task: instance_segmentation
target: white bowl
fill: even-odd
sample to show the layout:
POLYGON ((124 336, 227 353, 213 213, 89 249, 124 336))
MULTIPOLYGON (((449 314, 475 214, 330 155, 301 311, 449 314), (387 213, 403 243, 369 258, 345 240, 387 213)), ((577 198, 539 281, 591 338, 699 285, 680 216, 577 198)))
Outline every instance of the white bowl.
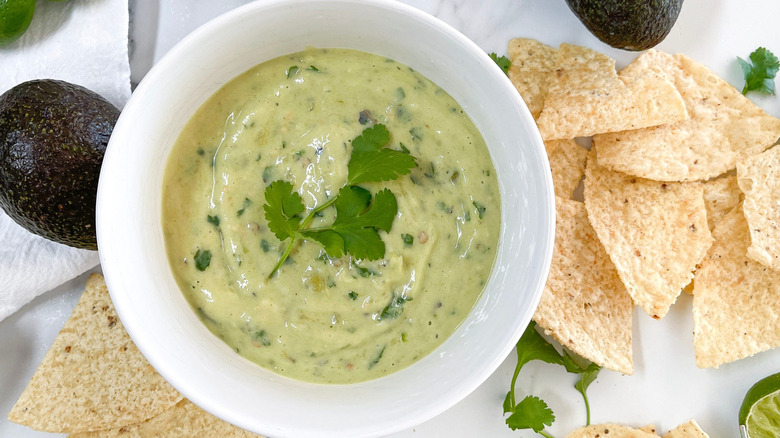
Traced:
POLYGON ((552 252, 555 216, 552 183, 545 152, 532 117, 509 80, 478 46, 444 23, 412 7, 390 0, 278 0, 252 3, 228 13, 199 28, 170 51, 142 81, 117 121, 102 167, 97 202, 97 233, 103 270, 115 306, 129 334, 153 367, 187 398, 214 415, 249 430, 276 437, 378 436, 409 428, 445 411, 478 387, 505 359, 533 315, 547 275, 552 252), (498 177, 502 200, 502 228, 496 263, 483 295, 457 331, 434 352, 406 369, 376 380, 350 385, 319 385, 283 378, 242 358, 206 329, 191 309, 172 277, 164 246, 161 222, 161 189, 166 160, 179 132, 198 107, 225 83, 256 64, 282 55, 302 50, 307 46, 353 48, 392 58, 421 72, 459 101, 486 140, 498 177))

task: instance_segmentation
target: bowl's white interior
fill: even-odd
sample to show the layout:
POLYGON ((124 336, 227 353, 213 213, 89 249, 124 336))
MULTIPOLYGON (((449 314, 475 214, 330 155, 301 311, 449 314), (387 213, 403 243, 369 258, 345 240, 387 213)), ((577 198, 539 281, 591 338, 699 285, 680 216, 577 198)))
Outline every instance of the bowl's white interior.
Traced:
POLYGON ((100 178, 97 229, 103 270, 119 315, 133 339, 155 368, 190 400, 214 414, 247 429, 272 436, 363 436, 385 434, 418 424, 455 404, 482 383, 501 363, 532 316, 547 274, 552 248, 554 224, 552 185, 542 144, 529 113, 505 76, 477 46, 449 27, 417 10, 392 1, 318 0, 258 2, 235 10, 200 28, 174 48, 145 78, 124 110, 112 136, 100 178), (309 384, 284 378, 246 361, 208 331, 191 310, 169 272, 160 222, 162 176, 167 156, 182 127, 201 104, 224 83, 262 61, 303 49, 307 46, 354 48, 386 56, 411 66, 445 89, 461 104, 483 134, 496 167, 502 194, 502 236, 495 270, 480 301, 454 335, 430 355, 410 367, 384 378, 359 384, 333 386, 309 384))

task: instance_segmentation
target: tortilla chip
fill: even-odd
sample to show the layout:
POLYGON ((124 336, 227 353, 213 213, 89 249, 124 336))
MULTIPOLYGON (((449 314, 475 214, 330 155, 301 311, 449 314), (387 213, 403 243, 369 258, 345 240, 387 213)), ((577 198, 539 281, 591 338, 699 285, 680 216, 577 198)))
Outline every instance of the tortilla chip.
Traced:
POLYGON ((665 434, 663 438, 709 438, 709 435, 704 432, 696 422, 695 420, 691 420, 687 423, 684 423, 679 425, 674 429, 665 434))
POLYGON ((181 395, 160 376, 145 359, 125 331, 115 311, 102 277, 96 273, 89 277, 85 290, 73 312, 8 416, 11 421, 36 429, 49 432, 70 433, 119 427, 148 419, 170 408, 182 399, 181 395))
POLYGON ((652 72, 636 77, 622 77, 616 73, 614 60, 602 54, 586 48, 562 43, 557 53, 554 70, 549 76, 548 93, 545 99, 543 108, 537 122, 542 138, 548 140, 591 136, 595 134, 628 130, 669 123, 687 118, 687 113, 682 98, 670 80, 660 74, 652 72))
POLYGON ((519 38, 508 41, 508 53, 511 63, 508 73, 509 78, 523 98, 533 117, 537 119, 542 110, 548 87, 548 76, 553 70, 556 57, 556 49, 532 39, 519 38))
POLYGON ((556 197, 556 208, 557 212, 555 244, 551 268, 541 300, 533 318, 546 334, 551 335, 562 344, 579 355, 603 367, 627 374, 633 374, 632 347, 632 316, 633 304, 618 276, 614 266, 601 245, 588 220, 584 205, 580 202, 556 197))
POLYGON ((574 191, 584 175, 586 158, 588 151, 573 140, 552 140, 545 143, 553 179, 555 195, 567 199, 571 199, 574 191))
POLYGON ((596 136, 593 142, 597 150, 600 164, 610 169, 640 177, 662 181, 688 181, 705 180, 715 177, 735 168, 737 162, 747 157, 761 152, 774 144, 780 135, 780 120, 767 114, 724 80, 702 65, 682 55, 671 55, 650 49, 639 57, 620 74, 626 77, 641 77, 650 71, 661 72, 671 78, 684 100, 690 119, 673 123, 669 125, 596 136))
POLYGON ((693 299, 694 345, 697 366, 701 368, 714 367, 759 353, 777 347, 780 343, 780 290, 780 272, 774 271, 747 257, 747 249, 750 244, 750 236, 748 226, 740 206, 733 210, 720 221, 713 232, 715 241, 697 272, 693 299))
POLYGON ((258 437, 258 435, 248 432, 222 420, 204 411, 186 399, 182 399, 178 404, 158 415, 143 422, 109 430, 74 434, 68 438, 111 438, 115 437, 132 438, 144 438, 148 437, 163 438, 210 438, 214 437, 229 438, 258 437))
POLYGON ((745 194, 743 207, 745 217, 749 225, 751 244, 747 250, 748 257, 776 271, 780 271, 780 205, 780 147, 775 147, 758 155, 749 158, 737 164, 738 185, 745 194))
POLYGON ((703 185, 703 193, 705 204, 707 211, 707 217, 709 229, 713 230, 722 217, 738 205, 741 199, 742 192, 737 183, 737 179, 736 175, 731 175, 704 182, 703 185))
POLYGON ((607 169, 599 166, 593 150, 589 154, 586 170, 585 187, 585 203, 590 221, 599 238, 617 269, 619 275, 636 304, 656 319, 663 317, 674 302, 682 289, 693 277, 692 272, 705 255, 712 242, 712 238, 706 222, 706 212, 700 183, 662 183, 634 177, 607 169))
POLYGON ((597 424, 578 428, 567 435, 567 438, 654 438, 659 438, 655 433, 648 432, 642 429, 636 429, 622 425, 612 424, 597 424))
POLYGON ((657 430, 655 426, 651 424, 647 425, 646 425, 639 428, 639 430, 650 433, 655 434, 657 433, 657 430))

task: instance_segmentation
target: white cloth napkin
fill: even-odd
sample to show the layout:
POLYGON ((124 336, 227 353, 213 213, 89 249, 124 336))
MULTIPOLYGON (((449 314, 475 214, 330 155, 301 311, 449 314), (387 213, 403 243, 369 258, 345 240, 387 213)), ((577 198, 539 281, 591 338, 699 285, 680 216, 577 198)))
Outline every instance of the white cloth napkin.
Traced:
MULTIPOLYGON (((39 1, 30 27, 21 39, 0 49, 0 93, 28 80, 39 78, 58 79, 81 85, 101 95, 121 109, 130 96, 130 72, 128 56, 128 0, 110 0, 90 1, 72 0, 67 2, 39 1)), ((14 222, 0 210, 0 321, 13 313, 35 297, 90 269, 99 263, 97 252, 76 249, 52 242, 29 233, 14 222)))

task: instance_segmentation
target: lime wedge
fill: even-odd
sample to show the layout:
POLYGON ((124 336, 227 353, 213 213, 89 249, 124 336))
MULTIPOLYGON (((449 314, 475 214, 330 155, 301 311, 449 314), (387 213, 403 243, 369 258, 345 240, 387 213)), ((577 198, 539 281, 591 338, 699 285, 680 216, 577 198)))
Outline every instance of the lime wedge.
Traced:
POLYGON ((745 396, 739 412, 740 432, 744 438, 775 438, 780 436, 780 372, 760 380, 749 389, 745 396))

